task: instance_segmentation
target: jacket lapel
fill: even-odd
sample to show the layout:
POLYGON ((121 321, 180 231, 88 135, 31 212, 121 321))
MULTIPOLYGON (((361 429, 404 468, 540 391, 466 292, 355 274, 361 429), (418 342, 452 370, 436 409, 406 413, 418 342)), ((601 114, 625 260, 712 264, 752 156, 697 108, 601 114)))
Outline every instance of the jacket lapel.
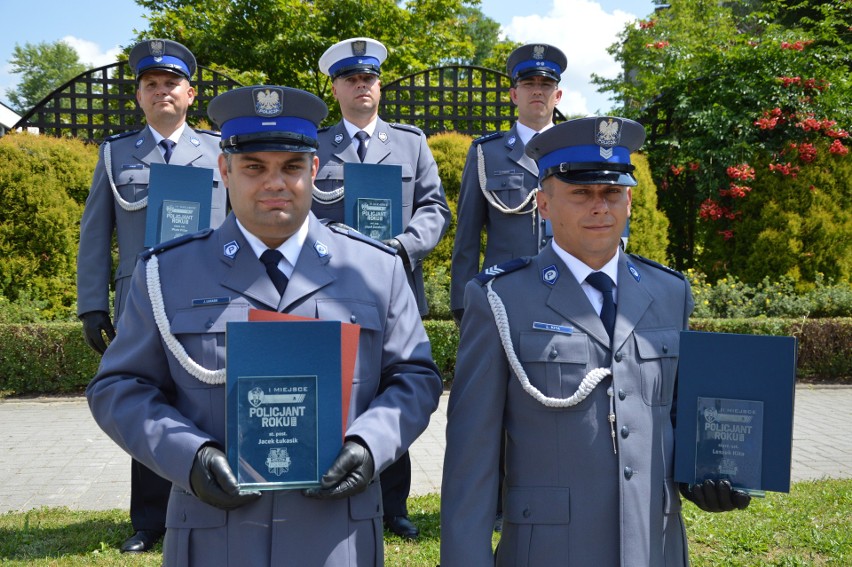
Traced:
POLYGON ((312 213, 309 216, 309 228, 308 235, 296 263, 295 269, 290 279, 279 306, 279 311, 285 311, 290 306, 305 297, 314 293, 319 289, 335 281, 336 277, 328 270, 328 264, 332 254, 330 235, 312 213))
POLYGON ((357 141, 350 138, 342 120, 333 127, 331 139, 334 146, 332 153, 335 156, 342 162, 359 162, 357 151, 357 141), (342 140, 338 143, 334 141, 339 138, 342 140))
MULTIPOLYGON (((562 317, 587 333, 605 346, 609 346, 609 339, 603 323, 595 311, 574 275, 556 254, 551 246, 547 246, 538 257, 538 270, 540 275, 551 266, 556 266, 559 275, 552 287, 546 301, 547 306, 552 309, 562 317)), ((542 280, 542 285, 549 285, 542 280)))
POLYGON ((516 163, 536 177, 538 174, 538 167, 534 160, 525 154, 525 148, 514 124, 505 138, 507 146, 509 159, 516 163), (514 138, 514 143, 510 145, 510 143, 514 138))
POLYGON ((369 141, 367 152, 365 156, 364 163, 371 163, 376 164, 380 163, 388 157, 391 153, 391 129, 387 123, 380 119, 377 119, 377 123, 373 135, 369 141))
POLYGON ((222 286, 263 304, 273 310, 277 309, 280 302, 280 297, 273 283, 266 273, 264 266, 259 260, 237 226, 233 212, 216 233, 222 261, 229 267, 225 271, 220 282, 222 286), (232 243, 236 243, 239 248, 232 257, 227 253, 234 248, 232 243))
POLYGON ((177 145, 175 147, 172 156, 170 160, 170 164, 179 165, 190 165, 195 161, 202 157, 202 153, 199 147, 200 143, 195 136, 194 131, 188 127, 185 127, 177 145), (192 141, 194 138, 199 145, 195 145, 192 141))
POLYGON ((133 157, 142 163, 150 165, 152 163, 165 163, 162 154, 154 142, 154 138, 148 126, 140 134, 141 143, 135 149, 133 153, 133 157))
POLYGON ((641 283, 641 274, 628 260, 628 256, 619 249, 619 260, 617 290, 618 301, 616 307, 615 339, 613 343, 613 351, 618 350, 626 341, 654 300, 641 283), (639 274, 638 278, 631 273, 630 267, 639 274))

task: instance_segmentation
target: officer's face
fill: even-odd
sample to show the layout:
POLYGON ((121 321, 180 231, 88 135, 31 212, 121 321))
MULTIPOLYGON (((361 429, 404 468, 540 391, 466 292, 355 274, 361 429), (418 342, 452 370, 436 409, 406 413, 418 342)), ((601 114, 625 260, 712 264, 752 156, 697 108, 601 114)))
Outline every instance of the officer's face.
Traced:
POLYGON ((235 215, 242 225, 271 248, 278 247, 301 227, 311 208, 312 196, 312 182, 318 169, 318 158, 312 153, 278 152, 252 152, 219 156, 219 168, 223 181, 228 189, 231 204, 235 215))
POLYGON ((542 189, 536 196, 539 209, 542 217, 551 221, 555 241, 562 248, 594 269, 599 269, 611 259, 616 252, 631 209, 632 193, 629 187, 608 184, 586 185, 569 184, 553 176, 543 180, 542 189))
POLYGON ((335 79, 332 84, 332 91, 335 98, 340 104, 342 114, 347 117, 351 114, 362 115, 366 113, 372 114, 377 110, 381 94, 380 88, 381 82, 377 76, 366 73, 361 73, 335 79))
POLYGON ((518 108, 518 118, 522 123, 531 127, 547 124, 551 121, 554 109, 561 100, 562 90, 558 88, 557 82, 552 79, 540 76, 533 76, 518 81, 514 87, 510 89, 511 100, 518 108))
POLYGON ((154 126, 163 125, 180 125, 185 119, 189 106, 194 102, 195 92, 186 79, 180 76, 166 71, 153 70, 145 72, 140 78, 136 98, 149 123, 154 126))

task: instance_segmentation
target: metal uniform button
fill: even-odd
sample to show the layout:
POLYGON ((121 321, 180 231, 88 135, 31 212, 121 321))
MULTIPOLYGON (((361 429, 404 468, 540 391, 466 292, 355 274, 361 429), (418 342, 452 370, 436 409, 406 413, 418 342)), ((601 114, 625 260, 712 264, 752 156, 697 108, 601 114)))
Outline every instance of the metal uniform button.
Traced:
POLYGON ((634 472, 632 468, 628 466, 624 468, 624 475, 625 479, 630 480, 634 474, 634 472))
POLYGON ((558 354, 558 352, 556 348, 552 348, 548 355, 550 359, 554 359, 557 358, 558 354))
POLYGON ((358 323, 357 322, 357 318, 354 314, 350 316, 350 322, 354 324, 358 323))
POLYGON ((214 326, 214 322, 212 319, 208 319, 205 324, 205 327, 208 329, 212 328, 214 326))
POLYGON ((621 428, 621 437, 626 439, 629 435, 630 434, 629 429, 630 428, 626 425, 621 428))
POLYGON ((619 389, 618 394, 619 399, 623 401, 624 400, 625 400, 627 396, 626 392, 622 389, 619 389))
POLYGON ((531 516, 531 512, 529 508, 525 508, 522 514, 524 518, 528 518, 531 516))
POLYGON ((665 353, 668 353, 669 349, 668 345, 664 344, 662 347, 662 351, 665 353))
POLYGON ((623 358, 623 356, 621 352, 620 351, 615 354, 614 358, 616 362, 621 362, 623 358))

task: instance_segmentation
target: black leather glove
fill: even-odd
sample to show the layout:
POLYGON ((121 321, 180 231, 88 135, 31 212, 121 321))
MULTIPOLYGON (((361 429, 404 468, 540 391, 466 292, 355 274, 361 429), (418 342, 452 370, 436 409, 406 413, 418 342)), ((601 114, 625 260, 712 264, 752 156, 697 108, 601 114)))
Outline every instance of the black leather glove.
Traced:
POLYGON ((741 510, 748 507, 751 497, 745 492, 733 488, 728 480, 715 481, 708 479, 702 484, 691 485, 684 483, 679 483, 679 490, 683 497, 689 500, 702 510, 709 512, 725 512, 737 509, 741 510))
POLYGON ((397 254, 401 259, 406 269, 410 271, 411 267, 410 260, 407 253, 404 248, 401 244, 398 239, 394 238, 390 238, 392 239, 383 240, 382 243, 396 250, 397 254))
POLYGON ((375 471, 373 459, 368 448, 359 441, 355 440, 346 440, 334 462, 321 479, 321 487, 308 489, 304 491, 305 496, 321 499, 338 499, 347 498, 363 492, 371 481, 375 471))
POLYGON ((453 311, 452 309, 453 318, 457 326, 460 326, 462 318, 464 313, 464 309, 454 309, 453 311))
POLYGON ((115 337, 115 331, 108 313, 104 311, 92 311, 81 314, 79 317, 82 322, 84 337, 88 345, 99 354, 103 355, 107 347, 107 343, 103 338, 104 333, 111 342, 115 337))
POLYGON ((203 502, 224 510, 231 510, 252 502, 260 498, 260 492, 253 492, 240 494, 235 476, 228 464, 226 456, 220 449, 210 445, 205 445, 198 450, 190 473, 190 485, 196 496, 203 502))

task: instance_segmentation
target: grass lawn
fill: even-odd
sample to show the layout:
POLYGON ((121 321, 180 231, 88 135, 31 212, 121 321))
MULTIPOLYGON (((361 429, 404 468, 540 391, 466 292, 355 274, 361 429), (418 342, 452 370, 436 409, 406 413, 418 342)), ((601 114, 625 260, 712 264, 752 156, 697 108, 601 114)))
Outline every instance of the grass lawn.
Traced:
MULTIPOLYGON (((692 566, 852 566, 852 479, 794 483, 790 495, 770 493, 765 499, 755 499, 746 511, 721 514, 699 512, 691 503, 685 503, 684 514, 689 538, 692 566)), ((116 549, 131 531, 126 511, 81 512, 60 508, 44 508, 27 512, 0 514, 0 565, 6 566, 160 566, 161 554, 156 552, 138 556, 121 555, 116 549)), ((439 495, 429 495, 409 499, 409 514, 422 531, 418 542, 408 542, 386 534, 385 543, 386 565, 394 567, 435 567, 439 561, 439 495)))

